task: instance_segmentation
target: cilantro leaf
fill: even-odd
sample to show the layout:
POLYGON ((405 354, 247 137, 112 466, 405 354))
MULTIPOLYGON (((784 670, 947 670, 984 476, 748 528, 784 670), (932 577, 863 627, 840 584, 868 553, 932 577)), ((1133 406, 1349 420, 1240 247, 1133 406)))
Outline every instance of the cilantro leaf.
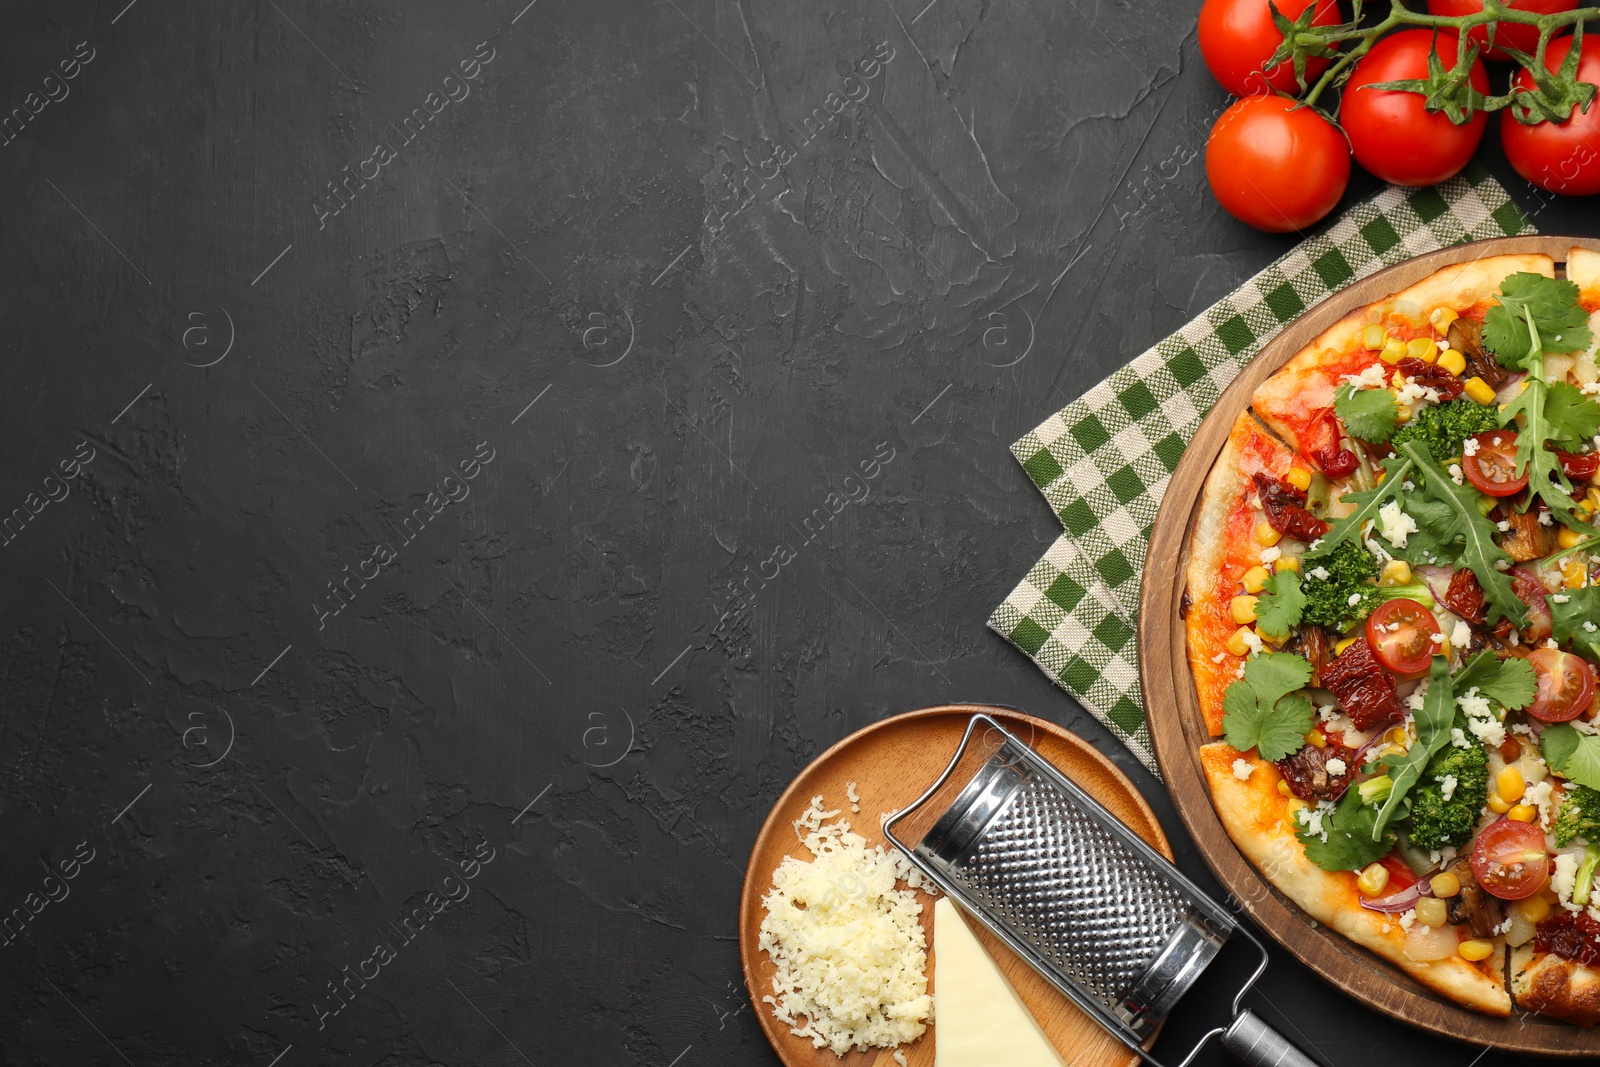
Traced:
POLYGON ((1399 409, 1393 393, 1385 388, 1359 389, 1352 383, 1347 383, 1335 392, 1334 410, 1350 435, 1372 443, 1380 444, 1388 441, 1399 420, 1399 409))
POLYGON ((1353 541, 1359 546, 1362 542, 1362 531, 1368 521, 1376 522, 1378 512, 1388 500, 1401 494, 1406 477, 1411 473, 1415 463, 1410 458, 1391 463, 1384 481, 1374 489, 1359 493, 1346 493, 1340 498, 1342 502, 1356 505, 1354 510, 1346 517, 1332 521, 1328 532, 1305 553, 1302 559, 1308 562, 1327 556, 1343 542, 1353 541))
MULTIPOLYGON (((1441 522, 1430 513, 1430 533, 1445 545, 1458 540, 1461 544, 1461 560, 1474 574, 1484 592, 1489 610, 1488 621, 1492 623, 1501 618, 1511 619, 1519 628, 1525 624, 1527 607, 1515 594, 1512 582, 1507 573, 1496 568, 1497 561, 1510 565, 1511 559, 1494 540, 1496 526, 1476 508, 1478 493, 1467 485, 1456 486, 1420 442, 1407 440, 1400 448, 1424 477, 1423 490, 1429 498, 1448 506, 1448 522, 1441 522)), ((1424 516, 1416 515, 1420 523, 1424 516)))
POLYGON ((1566 381, 1548 384, 1544 408, 1544 417, 1548 427, 1550 441, 1575 447, 1588 443, 1600 430, 1600 404, 1566 381))
POLYGON ((1300 575, 1293 570, 1278 570, 1267 579, 1256 603, 1257 627, 1259 632, 1277 636, 1287 637, 1300 622, 1307 599, 1302 591, 1300 575))
POLYGON ((1600 616, 1600 586, 1589 586, 1578 590, 1561 590, 1569 599, 1563 603, 1548 599, 1552 617, 1553 634, 1558 642, 1569 644, 1594 661, 1600 662, 1600 616))
POLYGON ((1455 702, 1447 657, 1436 655, 1431 660, 1427 691, 1423 699, 1423 706, 1413 714, 1417 738, 1406 753, 1384 756, 1380 762, 1387 766, 1394 784, 1372 827, 1372 841, 1378 841, 1383 831, 1391 822, 1403 817, 1406 810, 1403 803, 1433 756, 1449 742, 1455 715, 1455 702))
POLYGON ((1454 677, 1453 689, 1461 695, 1475 687, 1480 695, 1496 702, 1510 710, 1522 709, 1532 702, 1537 690, 1536 674, 1531 664, 1526 659, 1515 657, 1500 660, 1492 650, 1485 649, 1467 661, 1454 677))
POLYGON ((1540 360, 1545 352, 1565 353, 1588 347, 1593 339, 1588 323, 1588 316, 1578 304, 1579 289, 1575 283, 1520 271, 1509 276, 1501 282, 1499 304, 1489 309, 1484 318, 1483 341, 1508 368, 1533 370, 1529 362, 1540 360))
POLYGON ((1323 816, 1322 827, 1327 833, 1327 842, 1322 841, 1320 834, 1310 834, 1308 827, 1297 830, 1297 837, 1303 844, 1306 857, 1324 870, 1332 871, 1359 870, 1387 855, 1395 844, 1395 833, 1378 828, 1379 811, 1377 807, 1361 804, 1359 789, 1353 788, 1347 790, 1334 812, 1323 816))
POLYGON ((1542 733, 1540 741, 1543 756, 1551 769, 1571 781, 1595 789, 1600 789, 1600 736, 1581 733, 1569 723, 1546 726, 1542 733))
POLYGON ((1224 695, 1224 736, 1228 744, 1243 752, 1256 747, 1262 759, 1272 761, 1282 759, 1301 748, 1314 720, 1314 710, 1308 698, 1297 691, 1309 684, 1312 674, 1311 664, 1302 657, 1285 653, 1263 653, 1246 662, 1243 677, 1230 685, 1224 695))

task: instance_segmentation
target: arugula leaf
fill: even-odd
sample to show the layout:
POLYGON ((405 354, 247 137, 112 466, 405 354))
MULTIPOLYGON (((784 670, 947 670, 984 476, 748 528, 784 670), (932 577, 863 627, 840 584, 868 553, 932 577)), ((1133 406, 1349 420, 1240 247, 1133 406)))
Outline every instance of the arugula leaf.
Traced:
MULTIPOLYGON (((1515 595, 1511 578, 1493 565, 1499 560, 1509 566, 1511 559, 1493 539, 1497 528, 1476 508, 1477 492, 1467 485, 1456 486, 1420 442, 1407 440, 1400 448, 1424 477, 1423 492, 1430 498, 1449 507, 1449 522, 1431 526, 1429 531, 1442 543, 1461 542, 1461 560, 1474 574, 1484 592, 1489 610, 1488 621, 1492 623, 1501 618, 1511 619, 1519 628, 1525 624, 1527 605, 1515 595)), ((1412 512, 1421 524, 1423 517, 1412 512)))
POLYGON ((1314 720, 1314 710, 1308 698, 1298 691, 1310 683, 1313 666, 1303 658, 1289 653, 1264 653, 1246 661, 1243 677, 1230 685, 1224 695, 1224 736, 1228 744, 1243 752, 1255 747, 1263 760, 1273 761, 1284 758, 1301 748, 1314 720))
POLYGON ((1600 403, 1565 380, 1548 384, 1543 416, 1549 428, 1550 442, 1577 447, 1587 444, 1600 430, 1600 403))
POLYGON ((1388 441, 1399 420, 1399 409, 1393 393, 1385 388, 1359 389, 1352 383, 1347 383, 1335 392, 1334 410, 1350 435, 1372 443, 1380 444, 1388 441))
POLYGON ((1368 521, 1376 522, 1378 512, 1388 500, 1403 493, 1404 482, 1415 466, 1411 459, 1403 459, 1388 468, 1384 481, 1375 488, 1361 493, 1345 493, 1340 500, 1357 506, 1346 518, 1332 520, 1328 532, 1303 555, 1303 561, 1311 561, 1327 556, 1343 542, 1353 541, 1359 546, 1362 542, 1361 532, 1368 521))
POLYGON ((1581 733, 1569 723, 1546 726, 1541 735, 1541 749, 1546 762, 1552 770, 1573 782, 1595 789, 1600 789, 1600 736, 1581 733))
POLYGON ((1594 661, 1600 662, 1600 613, 1600 586, 1590 586, 1576 590, 1561 590, 1568 600, 1563 603, 1547 598, 1552 617, 1553 634, 1558 642, 1571 645, 1594 661))
MULTIPOLYGON (((1517 470, 1527 475, 1529 496, 1523 511, 1542 499, 1550 508, 1556 519, 1576 529, 1589 530, 1588 526, 1577 521, 1573 514, 1576 504, 1571 495, 1572 485, 1559 463, 1559 457, 1544 446, 1554 432, 1547 416, 1547 401, 1552 387, 1542 379, 1542 371, 1528 375, 1526 386, 1502 412, 1502 419, 1507 426, 1512 426, 1519 415, 1524 417, 1522 428, 1517 431, 1517 470)), ((1542 368, 1542 359, 1535 360, 1542 368)))
POLYGON ((1588 324, 1588 316, 1578 304, 1579 289, 1576 283, 1518 271, 1501 282, 1499 304, 1489 309, 1484 318, 1483 341, 1508 368, 1534 370, 1530 362, 1541 361, 1545 352, 1569 352, 1588 347, 1594 340, 1588 324))
POLYGON ((1536 674, 1531 664, 1525 659, 1514 657, 1500 660, 1492 650, 1485 649, 1466 661, 1454 677, 1452 688, 1461 695, 1475 687, 1479 695, 1497 702, 1509 710, 1519 710, 1531 703, 1537 691, 1536 674))
POLYGON ((1404 504, 1405 512, 1418 522, 1419 529, 1409 534, 1404 549, 1386 544, 1385 548, 1393 555, 1414 564, 1448 566, 1454 568, 1461 555, 1461 542, 1459 537, 1449 536, 1453 530, 1454 510, 1447 504, 1430 498, 1420 492, 1407 495, 1404 504))
POLYGON ((1297 837, 1303 844, 1306 857, 1323 869, 1330 871, 1359 870, 1387 855, 1395 844, 1395 833, 1377 827, 1378 807, 1361 804, 1358 788, 1349 788, 1332 814, 1323 816, 1322 829, 1327 831, 1327 841, 1303 828, 1297 831, 1297 837))
POLYGON ((1300 622, 1307 599, 1302 591, 1300 575, 1293 570, 1278 570, 1267 579, 1256 603, 1257 627, 1259 632, 1276 636, 1287 637, 1300 622))
POLYGON ((1455 704, 1448 659, 1441 655, 1434 655, 1431 660, 1428 687, 1421 709, 1415 711, 1413 720, 1417 735, 1416 740, 1405 753, 1384 756, 1380 762, 1387 766, 1394 784, 1373 825, 1372 840, 1376 841, 1391 822, 1403 817, 1406 810, 1403 803, 1433 756, 1450 741, 1455 715, 1455 704))

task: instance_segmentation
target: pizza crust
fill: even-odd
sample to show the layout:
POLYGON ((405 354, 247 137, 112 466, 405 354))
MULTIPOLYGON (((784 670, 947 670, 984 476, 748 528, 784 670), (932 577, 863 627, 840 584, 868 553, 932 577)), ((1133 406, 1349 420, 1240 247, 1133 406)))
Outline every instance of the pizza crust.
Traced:
POLYGON ((1512 950, 1511 983, 1517 1005, 1527 1010, 1563 1019, 1584 1026, 1591 1026, 1600 1021, 1600 971, 1549 953, 1536 953, 1531 943, 1512 950))
POLYGON ((1200 755, 1218 816, 1235 844, 1270 883, 1313 918, 1383 958, 1419 982, 1461 1004, 1488 1015, 1504 1017, 1510 1014, 1511 1000, 1500 977, 1504 961, 1503 946, 1479 965, 1457 957, 1427 962, 1412 961, 1404 953, 1405 934, 1396 918, 1361 909, 1353 872, 1326 872, 1307 859, 1290 823, 1287 804, 1276 788, 1282 777, 1276 766, 1219 742, 1202 746, 1200 755), (1253 766, 1248 780, 1238 779, 1232 767, 1241 758, 1253 766))
POLYGON ((1501 255, 1449 266, 1382 300, 1351 311, 1310 342, 1252 394, 1251 405, 1258 417, 1287 443, 1302 454, 1310 454, 1304 429, 1332 407, 1334 392, 1346 374, 1358 374, 1379 360, 1376 353, 1365 349, 1361 337, 1371 310, 1386 310, 1405 299, 1427 312, 1444 305, 1462 313, 1491 302, 1505 276, 1522 271, 1554 277, 1554 260, 1546 255, 1501 255))
POLYGON ((1292 454, 1265 432, 1248 413, 1241 413, 1205 483, 1192 537, 1190 558, 1185 578, 1188 607, 1185 614, 1188 656, 1201 707, 1212 736, 1221 734, 1222 694, 1235 679, 1243 659, 1227 651, 1226 643, 1237 627, 1231 616, 1231 599, 1239 590, 1242 573, 1259 563, 1262 546, 1252 538, 1255 525, 1264 515, 1249 503, 1254 472, 1266 472, 1282 478, 1294 460, 1292 454))

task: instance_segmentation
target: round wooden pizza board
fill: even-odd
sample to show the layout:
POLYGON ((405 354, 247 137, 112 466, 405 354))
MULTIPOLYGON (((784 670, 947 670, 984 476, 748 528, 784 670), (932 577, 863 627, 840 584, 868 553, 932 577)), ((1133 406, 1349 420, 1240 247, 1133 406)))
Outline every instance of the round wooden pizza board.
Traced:
MULTIPOLYGON (((745 982, 762 1029, 785 1067, 896 1067, 892 1050, 852 1051, 841 1058, 793 1034, 760 998, 771 994, 772 961, 757 945, 765 910, 761 901, 770 888, 773 872, 786 856, 808 861, 813 858, 797 838, 792 825, 819 794, 827 810, 836 809, 868 843, 892 849, 881 832, 880 817, 913 803, 954 757, 971 715, 982 712, 994 717, 1170 859, 1172 853, 1155 815, 1133 785, 1106 757, 1075 735, 1051 723, 1006 708, 960 703, 898 714, 854 733, 820 755, 793 781, 771 810, 754 845, 743 882, 739 926, 740 953, 745 982), (854 781, 861 811, 852 813, 847 797, 847 785, 854 781)), ((1140 1060, 991 934, 976 923, 969 923, 1064 1059, 1076 1067, 1134 1067, 1140 1060)), ((909 1067, 934 1067, 937 1025, 915 1042, 902 1047, 909 1067)), ((936 966, 933 950, 933 897, 920 893, 924 908, 921 918, 928 947, 929 989, 935 988, 936 966)), ((917 841, 928 828, 913 815, 895 831, 903 840, 917 841)), ((929 825, 954 795, 930 800, 929 825)))
POLYGON ((1157 759, 1177 812, 1214 874, 1258 925, 1320 976, 1374 1010, 1441 1036, 1503 1050, 1567 1057, 1600 1057, 1600 1028, 1584 1029, 1565 1022, 1513 1010, 1511 1018, 1498 1019, 1475 1013, 1429 990, 1383 960, 1326 928, 1313 926, 1309 917, 1265 880, 1236 847, 1215 813, 1196 750, 1210 740, 1186 657, 1186 633, 1180 611, 1192 529, 1205 480, 1239 414, 1247 408, 1253 390, 1320 333, 1350 311, 1386 297, 1445 267, 1491 255, 1541 253, 1552 256, 1560 267, 1574 245, 1600 251, 1600 240, 1543 236, 1494 239, 1450 247, 1402 262, 1355 283, 1312 308, 1275 337, 1226 389, 1200 427, 1175 470, 1153 528, 1141 591, 1139 629, 1140 671, 1157 759))

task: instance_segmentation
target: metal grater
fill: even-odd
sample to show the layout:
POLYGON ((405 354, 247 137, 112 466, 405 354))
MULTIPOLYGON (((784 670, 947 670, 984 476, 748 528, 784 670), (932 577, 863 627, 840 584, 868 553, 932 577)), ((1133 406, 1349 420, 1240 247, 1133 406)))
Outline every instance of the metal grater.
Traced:
POLYGON ((884 821, 884 835, 939 887, 1128 1047, 1156 1067, 1164 1066, 1142 1046, 1234 932, 1243 936, 1261 953, 1261 962, 1234 999, 1232 1025, 1213 1029, 1180 1062, 1186 1066, 1213 1035, 1252 1067, 1314 1067, 1314 1063, 1249 1011, 1240 1010, 1240 1000, 1266 967, 1266 951, 1234 918, 1112 814, 987 714, 972 717, 956 752, 940 777, 912 804, 884 821), (1001 742, 914 848, 894 836, 894 826, 928 802, 951 778, 981 726, 1001 742))

